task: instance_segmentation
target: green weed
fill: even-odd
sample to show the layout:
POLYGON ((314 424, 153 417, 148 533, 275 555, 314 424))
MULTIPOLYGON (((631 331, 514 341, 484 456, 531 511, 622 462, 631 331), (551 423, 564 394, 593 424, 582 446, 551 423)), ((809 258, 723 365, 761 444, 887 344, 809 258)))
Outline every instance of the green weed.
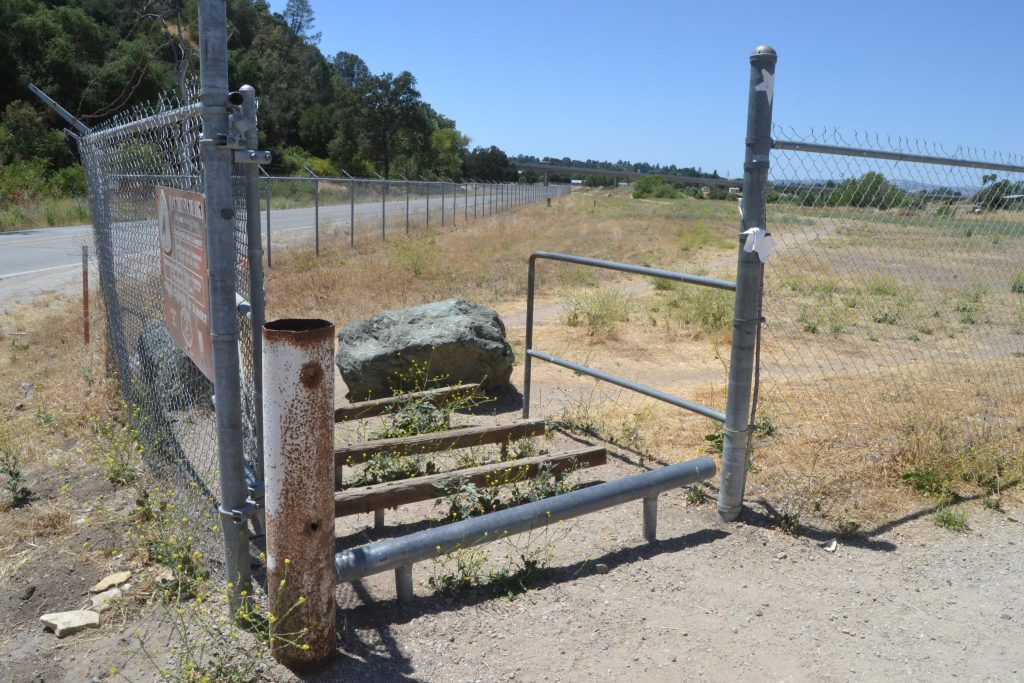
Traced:
POLYGON ((0 421, 0 472, 6 479, 4 487, 10 496, 10 508, 20 508, 28 503, 32 496, 31 490, 25 485, 25 481, 21 466, 22 446, 16 439, 6 421, 0 421))
POLYGON ((898 286, 896 280, 891 276, 879 273, 873 273, 865 280, 865 288, 868 293, 875 296, 895 297, 898 292, 898 286))
POLYGON ((436 256, 437 246, 435 234, 429 233, 408 237, 403 237, 391 243, 391 250, 394 261, 410 275, 417 277, 423 276, 431 264, 437 261, 436 256))
POLYGON ((687 504, 693 506, 698 506, 707 503, 709 499, 707 494, 703 487, 699 484, 689 486, 685 490, 685 499, 687 504))
POLYGON ((602 290, 593 290, 589 291, 580 291, 569 295, 565 308, 565 323, 571 327, 584 326, 591 336, 602 335, 609 335, 617 325, 629 319, 630 309, 629 299, 619 293, 602 290))
POLYGON ((942 504, 935 512, 932 516, 933 522, 937 525, 955 532, 962 533, 969 530, 968 518, 966 512, 942 504))
POLYGON ((731 292, 703 287, 687 287, 679 290, 667 303, 670 317, 684 325, 694 328, 702 335, 709 337, 726 331, 731 326, 734 300, 731 292))
POLYGON ((1024 271, 1017 271, 1011 280, 1010 285, 1010 291, 1014 293, 1024 293, 1024 271))
POLYGON ((189 518, 179 514, 173 501, 174 489, 142 489, 138 494, 135 511, 135 530, 128 532, 130 538, 135 540, 144 552, 147 560, 170 570, 170 576, 159 580, 156 586, 165 602, 188 600, 198 595, 202 584, 210 575, 193 536, 188 533, 189 518))

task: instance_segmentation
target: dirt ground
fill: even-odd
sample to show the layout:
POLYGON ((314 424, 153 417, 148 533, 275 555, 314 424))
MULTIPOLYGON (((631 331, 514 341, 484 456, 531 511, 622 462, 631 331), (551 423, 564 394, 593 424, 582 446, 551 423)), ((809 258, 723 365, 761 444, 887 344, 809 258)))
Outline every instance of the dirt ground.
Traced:
MULTIPOLYGON (((1024 510, 1010 504, 998 512, 969 501, 970 531, 960 534, 939 528, 929 519, 934 509, 923 502, 908 514, 866 527, 855 538, 843 539, 809 524, 796 536, 780 531, 772 504, 751 499, 739 524, 720 523, 714 511, 714 486, 708 486, 708 501, 698 505, 681 490, 661 495, 659 502, 657 542, 642 540, 640 501, 556 525, 553 529, 486 546, 487 567, 500 567, 522 555, 542 557, 549 568, 530 580, 527 591, 511 598, 478 587, 455 592, 435 591, 427 581, 453 572, 452 562, 423 562, 414 568, 416 599, 409 605, 398 605, 390 572, 338 588, 339 656, 321 673, 296 676, 268 661, 253 680, 294 681, 488 681, 863 680, 1024 680, 1024 598, 1019 585, 1019 567, 1024 565, 1024 510)), ((0 617, 7 626, 0 661, 4 681, 157 680, 172 641, 168 612, 146 590, 146 572, 120 554, 106 559, 108 547, 118 547, 117 527, 88 524, 53 553, 39 555, 6 578, 0 617), (104 574, 125 568, 138 572, 125 599, 103 617, 102 627, 60 640, 42 629, 37 616, 47 611, 88 605, 87 588, 104 574), (145 656, 135 634, 142 629, 153 657, 145 656)), ((422 528, 423 518, 443 516, 444 510, 423 502, 388 512, 386 530, 374 531, 370 514, 342 519, 339 548, 422 528)), ((113 511, 133 504, 95 472, 84 469, 54 478, 54 488, 70 474, 77 488, 113 511)), ((578 473, 580 482, 608 480, 643 470, 635 454, 615 448, 608 465, 578 473)), ((565 435, 540 442, 554 452, 572 445, 565 435)))
MULTIPOLYGON (((978 511, 971 533, 956 535, 933 526, 926 509, 867 531, 864 537, 829 549, 833 537, 811 531, 797 538, 773 529, 763 506, 752 504, 740 524, 719 524, 711 504, 689 508, 680 493, 662 495, 659 505, 659 542, 647 545, 640 535, 640 503, 626 505, 568 523, 549 572, 538 588, 511 600, 478 596, 434 597, 422 585, 430 566, 418 567, 414 575, 420 597, 409 607, 397 605, 389 575, 339 590, 339 604, 346 628, 342 659, 328 672, 309 680, 507 681, 846 680, 1024 680, 1024 604, 1017 571, 1024 559, 1020 511, 978 511)), ((607 478, 636 470, 619 462, 601 470, 607 478)))

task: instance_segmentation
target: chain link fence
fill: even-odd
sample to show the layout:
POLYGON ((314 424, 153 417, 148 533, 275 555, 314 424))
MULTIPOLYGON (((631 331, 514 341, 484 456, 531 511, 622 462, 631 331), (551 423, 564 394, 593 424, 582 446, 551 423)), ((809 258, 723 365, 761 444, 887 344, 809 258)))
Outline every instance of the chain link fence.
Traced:
POLYGON ((495 183, 466 180, 458 181, 394 180, 355 178, 272 176, 261 177, 261 193, 265 214, 265 241, 269 248, 272 266, 274 247, 313 240, 315 251, 326 245, 354 246, 399 236, 421 229, 455 227, 464 222, 493 215, 518 206, 568 194, 571 186, 512 183, 495 183))
POLYGON ((789 491, 790 513, 823 508, 840 491, 848 495, 852 481, 879 481, 871 472, 900 477, 921 491, 947 495, 967 482, 992 492, 1011 480, 1021 465, 1020 431, 1024 420, 1024 170, 1021 159, 992 157, 958 148, 952 154, 936 145, 860 135, 848 139, 833 131, 803 136, 775 127, 767 198, 767 225, 778 244, 765 268, 761 397, 754 465, 769 463, 765 470, 789 491))
MULTIPOLYGON (((148 467, 171 491, 177 507, 197 522, 195 530, 210 558, 220 557, 218 535, 209 515, 217 510, 220 478, 212 383, 172 340, 164 317, 156 188, 160 186, 200 193, 204 192, 200 144, 202 124, 196 84, 191 84, 181 98, 167 95, 151 106, 139 106, 80 136, 77 141, 87 177, 100 293, 107 316, 107 346, 126 402, 138 408, 140 434, 148 467)), ((271 245, 282 246, 314 237, 318 251, 321 240, 339 240, 348 245, 405 234, 414 228, 450 226, 568 191, 568 187, 468 182, 275 177, 262 177, 268 264, 272 262, 271 245)), ((253 347, 253 327, 247 306, 240 305, 238 316, 243 448, 248 483, 258 480, 258 402, 253 347)), ((236 164, 231 172, 234 205, 236 293, 240 304, 251 300, 244 168, 236 164)))
MULTIPOLYGON (((88 182, 100 291, 107 316, 107 346, 126 402, 138 408, 138 429, 144 445, 146 463, 159 482, 173 490, 172 498, 179 509, 192 520, 211 559, 220 557, 218 533, 211 527, 219 489, 219 473, 212 384, 186 354, 173 343, 164 318, 156 187, 161 186, 196 192, 203 192, 199 143, 202 127, 195 86, 188 89, 183 100, 168 95, 151 106, 139 106, 79 137, 79 147, 88 182)), ((251 458, 256 451, 251 324, 242 313, 238 320, 242 383, 244 452, 251 458)), ((239 298, 249 297, 245 201, 242 170, 234 169, 236 277, 239 298)))

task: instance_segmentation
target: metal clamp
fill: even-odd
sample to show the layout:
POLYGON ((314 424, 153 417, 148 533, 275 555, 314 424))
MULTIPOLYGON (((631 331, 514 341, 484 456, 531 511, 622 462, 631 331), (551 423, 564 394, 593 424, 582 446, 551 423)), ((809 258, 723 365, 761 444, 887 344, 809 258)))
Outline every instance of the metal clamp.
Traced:
POLYGON ((223 517, 232 519, 235 523, 242 524, 257 512, 258 506, 253 500, 248 500, 239 508, 228 510, 221 506, 218 507, 218 513, 223 517))
POLYGON ((258 506, 259 506, 264 499, 265 495, 265 483, 261 481, 249 483, 247 489, 249 497, 247 502, 251 502, 258 506))
POLYGON ((232 161, 236 164, 246 164, 250 163, 259 164, 269 164, 272 160, 272 154, 268 151, 244 149, 232 149, 232 161))

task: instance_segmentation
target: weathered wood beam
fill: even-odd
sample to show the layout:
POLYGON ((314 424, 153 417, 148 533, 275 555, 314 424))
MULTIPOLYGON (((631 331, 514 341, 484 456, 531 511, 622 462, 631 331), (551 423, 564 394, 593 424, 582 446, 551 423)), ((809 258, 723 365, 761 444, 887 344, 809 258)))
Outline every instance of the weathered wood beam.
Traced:
POLYGON ((446 387, 355 403, 335 408, 335 423, 340 422, 377 416, 398 411, 403 406, 413 402, 425 399, 437 406, 441 407, 463 398, 468 398, 476 394, 479 389, 479 384, 471 383, 450 387, 446 387))
POLYGON ((474 426, 412 436, 378 440, 340 447, 335 450, 335 466, 352 465, 365 462, 375 454, 389 452, 399 456, 421 453, 436 452, 482 445, 503 443, 531 437, 542 436, 545 432, 545 422, 541 420, 522 420, 511 424, 494 426, 474 426))
POLYGON ((593 467, 607 464, 607 453, 604 447, 591 447, 553 455, 545 455, 495 463, 471 468, 354 488, 335 493, 335 516, 340 517, 379 510, 444 497, 446 488, 464 483, 470 483, 480 487, 494 487, 533 479, 544 467, 553 476, 570 470, 593 467))

